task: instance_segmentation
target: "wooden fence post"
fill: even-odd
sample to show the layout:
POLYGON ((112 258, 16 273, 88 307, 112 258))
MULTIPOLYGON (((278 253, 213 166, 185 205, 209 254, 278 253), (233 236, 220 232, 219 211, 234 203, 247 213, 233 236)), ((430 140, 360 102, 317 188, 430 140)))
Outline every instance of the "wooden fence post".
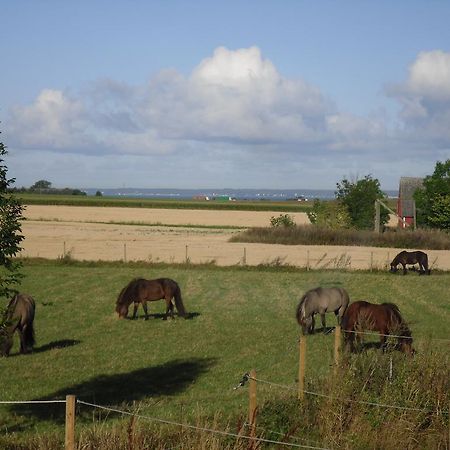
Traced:
MULTIPOLYGON (((248 420, 250 428, 250 437, 255 439, 256 433, 256 425, 257 403, 257 395, 256 374, 256 370, 253 368, 250 372, 249 385, 249 413, 248 420)), ((253 440, 250 449, 255 447, 253 440)))
POLYGON ((76 397, 73 395, 66 395, 66 405, 65 428, 65 450, 75 450, 75 417, 76 397))
POLYGON ((370 262, 370 270, 372 273, 373 269, 373 251, 371 251, 370 262))
POLYGON ((64 240, 63 245, 63 259, 65 258, 66 254, 66 243, 64 240))
POLYGON ((310 269, 310 252, 311 251, 307 250, 307 255, 306 270, 309 271, 310 269))
POLYGON ((302 334, 299 341, 299 361, 298 384, 298 398, 303 401, 304 398, 305 378, 306 356, 306 337, 302 334))
POLYGON ((380 233, 380 204, 378 200, 375 200, 375 215, 374 226, 374 230, 376 233, 380 233))
POLYGON ((187 265, 189 261, 188 256, 188 245, 185 245, 185 262, 187 265))
POLYGON ((243 265, 246 265, 247 260, 246 259, 246 247, 244 247, 243 258, 243 265))
POLYGON ((127 256, 126 247, 126 243, 124 243, 123 250, 124 254, 123 258, 124 262, 127 262, 127 256))
POLYGON ((341 343, 342 345, 341 338, 341 326, 337 325, 335 329, 334 353, 334 361, 335 363, 334 368, 334 372, 336 373, 339 366, 340 361, 341 343))

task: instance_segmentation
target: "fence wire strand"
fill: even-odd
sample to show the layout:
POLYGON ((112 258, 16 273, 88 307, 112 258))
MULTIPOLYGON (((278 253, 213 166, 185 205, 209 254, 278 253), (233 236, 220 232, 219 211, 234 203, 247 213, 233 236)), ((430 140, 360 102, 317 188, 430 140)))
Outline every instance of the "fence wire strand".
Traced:
MULTIPOLYGON (((365 404, 371 406, 381 407, 395 409, 406 410, 429 413, 430 412, 434 412, 434 410, 428 409, 409 407, 394 405, 385 404, 360 400, 348 399, 344 399, 324 394, 306 390, 301 390, 306 394, 319 397, 326 398, 333 400, 337 400, 341 402, 357 403, 361 404, 365 404)), ((294 390, 298 391, 297 387, 293 386, 284 385, 265 380, 260 379, 249 376, 248 378, 260 383, 271 385, 282 388, 290 390, 294 390)), ((442 409, 441 414, 447 414, 450 412, 442 409)))
POLYGON ((133 416, 140 419, 145 419, 169 425, 179 426, 196 431, 205 432, 242 439, 284 446, 317 450, 331 450, 326 448, 278 441, 261 438, 242 435, 221 430, 217 430, 205 427, 201 427, 193 425, 180 423, 173 421, 129 412, 109 407, 91 403, 80 400, 77 400, 77 403, 83 405, 108 411, 124 415, 133 416))

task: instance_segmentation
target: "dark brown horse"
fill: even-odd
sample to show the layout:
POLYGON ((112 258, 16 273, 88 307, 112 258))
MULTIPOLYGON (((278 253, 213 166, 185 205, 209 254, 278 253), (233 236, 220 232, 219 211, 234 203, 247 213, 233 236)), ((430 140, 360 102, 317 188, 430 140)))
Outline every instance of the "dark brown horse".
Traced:
POLYGON ((419 274, 426 274, 430 275, 431 271, 428 267, 428 257, 426 253, 422 251, 416 251, 410 252, 406 251, 402 251, 393 259, 390 265, 391 267, 390 272, 397 272, 398 270, 397 266, 400 264, 403 266, 403 275, 406 275, 407 271, 406 265, 413 265, 417 263, 419 264, 419 274))
POLYGON ((167 278, 162 278, 151 280, 140 278, 135 278, 122 289, 116 301, 116 311, 121 319, 128 316, 128 309, 131 303, 134 303, 134 309, 132 318, 136 319, 137 310, 140 302, 142 304, 145 314, 145 319, 148 319, 147 301, 153 301, 165 299, 166 303, 166 311, 164 319, 170 314, 173 319, 173 312, 174 302, 179 315, 183 317, 187 315, 183 304, 180 287, 174 280, 167 278))
POLYGON ((10 301, 6 309, 5 315, 6 327, 3 331, 2 344, 0 351, 1 356, 8 356, 13 344, 13 336, 15 331, 19 332, 20 342, 20 353, 27 353, 31 351, 33 346, 35 343, 33 323, 35 315, 35 301, 30 295, 18 293, 10 301))
POLYGON ((380 338, 381 348, 385 351, 387 337, 391 335, 397 338, 399 350, 405 353, 411 354, 413 353, 411 333, 406 323, 403 319, 397 306, 393 303, 373 304, 366 301, 356 301, 347 308, 342 321, 342 328, 346 345, 351 351, 355 351, 355 340, 361 341, 361 333, 365 330, 376 331, 380 333, 380 338))

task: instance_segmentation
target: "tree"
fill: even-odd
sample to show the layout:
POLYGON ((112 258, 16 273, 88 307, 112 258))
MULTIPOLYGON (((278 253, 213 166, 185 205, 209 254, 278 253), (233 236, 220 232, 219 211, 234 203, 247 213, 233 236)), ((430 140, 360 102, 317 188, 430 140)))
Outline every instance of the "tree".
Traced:
POLYGON ((433 174, 425 177, 423 184, 423 189, 417 190, 414 196, 416 202, 417 218, 418 225, 423 225, 431 227, 450 230, 450 158, 444 162, 437 162, 433 174))
MULTIPOLYGON (((379 180, 367 174, 363 179, 352 182, 345 178, 339 183, 337 183, 337 190, 335 194, 339 202, 346 207, 350 217, 351 225, 358 229, 374 229, 375 214, 374 205, 376 200, 386 200, 386 196, 381 190, 379 180)), ((389 219, 389 213, 383 208, 380 214, 380 224, 383 225, 387 223, 389 219)))
MULTIPOLYGON (((7 153, 6 147, 0 141, 0 298, 4 298, 9 299, 17 290, 13 287, 19 283, 22 276, 20 272, 21 264, 17 262, 12 258, 21 250, 20 244, 24 237, 21 234, 21 223, 23 208, 17 199, 12 196, 8 191, 9 186, 14 183, 15 179, 7 179, 7 167, 4 163, 4 157, 7 153)), ((1 314, 0 315, 0 331, 3 331, 6 325, 6 319, 3 312, 4 306, 0 303, 1 314)), ((0 341, 2 338, 2 333, 0 333, 0 341)))
POLYGON ((24 238, 21 234, 21 224, 23 208, 19 201, 7 192, 9 186, 14 183, 15 179, 7 179, 7 167, 4 163, 4 157, 7 153, 6 147, 0 141, 0 268, 3 269, 0 276, 0 297, 9 297, 15 290, 10 287, 19 282, 21 276, 19 272, 21 264, 13 260, 15 255, 19 253, 21 249, 20 244, 24 238))
POLYGON ((52 183, 46 180, 40 180, 36 182, 30 187, 30 190, 34 190, 49 189, 51 188, 52 183))

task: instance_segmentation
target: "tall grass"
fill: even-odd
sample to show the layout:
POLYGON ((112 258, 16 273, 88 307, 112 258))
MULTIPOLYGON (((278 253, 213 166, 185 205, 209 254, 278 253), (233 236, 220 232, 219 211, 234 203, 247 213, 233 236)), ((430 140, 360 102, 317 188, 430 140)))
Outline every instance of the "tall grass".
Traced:
POLYGON ((262 227, 252 228, 236 234, 231 237, 230 242, 266 243, 292 245, 330 245, 363 246, 424 249, 445 250, 450 249, 450 234, 444 231, 420 229, 415 231, 403 230, 387 231, 383 233, 377 233, 367 230, 341 229, 337 230, 313 225, 298 225, 294 227, 262 227))

